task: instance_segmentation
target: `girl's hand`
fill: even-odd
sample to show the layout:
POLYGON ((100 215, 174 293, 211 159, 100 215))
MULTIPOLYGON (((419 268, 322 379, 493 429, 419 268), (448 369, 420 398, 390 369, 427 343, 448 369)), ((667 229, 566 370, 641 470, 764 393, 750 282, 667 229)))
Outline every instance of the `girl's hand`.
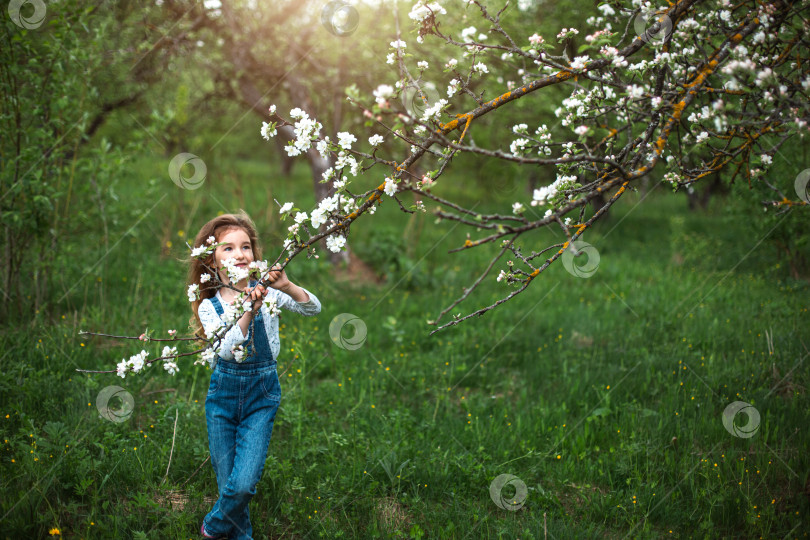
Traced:
MULTIPOLYGON (((265 281, 269 282, 271 287, 278 290, 284 291, 288 289, 291 283, 287 277, 286 272, 282 269, 277 270, 270 271, 265 280, 265 281)), ((280 268, 277 264, 271 268, 280 268)))
POLYGON ((268 289, 260 284, 253 288, 248 287, 244 290, 248 295, 249 299, 253 301, 251 305, 252 311, 255 314, 261 308, 262 302, 268 291, 268 289))

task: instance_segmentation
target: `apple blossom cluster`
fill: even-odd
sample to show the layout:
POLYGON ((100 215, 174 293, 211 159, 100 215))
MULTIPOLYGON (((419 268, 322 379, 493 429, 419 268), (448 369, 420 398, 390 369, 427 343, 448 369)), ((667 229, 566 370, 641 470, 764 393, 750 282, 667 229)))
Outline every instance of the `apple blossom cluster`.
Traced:
POLYGON ((460 91, 461 82, 459 79, 453 78, 448 85, 447 92, 448 98, 452 97, 460 91))
POLYGON ((168 357, 163 360, 164 365, 164 369, 172 376, 176 374, 179 370, 179 369, 175 361, 170 358, 172 357, 176 357, 178 353, 177 348, 173 346, 171 347, 165 345, 160 356, 164 357, 168 357))
POLYGON ((532 206, 544 205, 548 204, 556 207, 557 201, 565 190, 580 186, 576 182, 577 178, 574 176, 558 176, 554 182, 548 186, 542 187, 533 191, 533 198, 531 202, 532 206))
POLYGON ((516 156, 526 156, 531 150, 536 149, 539 154, 547 156, 552 154, 551 148, 547 145, 551 142, 551 134, 545 124, 537 128, 533 136, 528 133, 528 124, 518 124, 513 127, 513 132, 521 137, 510 143, 510 152, 516 156))
POLYGON ((433 104, 426 108, 422 116, 422 121, 427 122, 433 120, 438 120, 443 109, 448 105, 448 101, 442 98, 438 100, 433 104))
POLYGON ((381 84, 372 92, 378 105, 383 106, 387 104, 388 99, 392 97, 395 92, 394 87, 386 84, 381 84))
POLYGON ((420 23, 429 17, 447 13, 445 9, 437 2, 428 3, 421 0, 415 3, 408 15, 411 19, 418 23, 420 23))
MULTIPOLYGON (((309 149, 316 140, 316 149, 324 159, 331 159, 334 155, 334 165, 325 170, 320 182, 331 182, 336 192, 319 202, 317 208, 308 213, 297 208, 290 202, 283 204, 280 210, 283 220, 289 216, 294 216, 294 223, 288 227, 288 234, 283 248, 291 252, 304 244, 303 232, 310 234, 306 226, 311 226, 316 231, 323 225, 330 226, 339 222, 347 215, 357 210, 362 199, 348 194, 346 190, 350 179, 342 173, 347 172, 349 176, 356 176, 360 173, 361 165, 354 157, 352 147, 359 139, 350 132, 337 132, 337 142, 333 142, 328 135, 320 139, 321 124, 301 110, 296 108, 290 111, 290 116, 298 120, 295 125, 296 140, 287 147, 287 151, 290 156, 298 155, 309 149)), ((393 86, 381 83, 373 92, 376 104, 382 108, 388 108, 390 98, 395 97, 395 90, 393 86)), ((336 233, 326 237, 326 248, 333 252, 340 252, 346 245, 346 234, 336 233)), ((436 119, 448 102, 442 100, 425 110, 423 120, 436 119)), ((390 64, 397 55, 402 56, 407 45, 403 40, 395 40, 389 45, 396 50, 389 57, 390 64)), ((368 138, 368 144, 375 149, 384 142, 383 135, 375 134, 368 138)), ((428 63, 423 61, 418 63, 419 69, 428 69, 428 63)), ((392 196, 396 192, 389 187, 385 192, 392 196)), ((377 207, 371 206, 367 211, 373 214, 377 207)), ((197 293, 197 290, 189 290, 189 297, 197 293)), ((267 129, 261 132, 268 131, 269 136, 275 135, 267 129)), ((397 88, 403 87, 398 80, 397 88)), ((271 107, 271 111, 275 113, 275 107, 271 107)))
POLYGON ((295 140, 289 142, 285 149, 289 157, 295 157, 305 152, 311 148, 312 141, 318 139, 322 125, 314 119, 309 118, 308 114, 299 108, 294 108, 290 113, 290 117, 297 120, 294 125, 295 140))
POLYGON ((384 184, 384 192, 388 195, 393 197, 397 191, 396 183, 392 177, 386 177, 384 184))
POLYGON ((391 48, 395 48, 395 52, 390 53, 387 55, 386 62, 388 64, 394 64, 397 58, 402 59, 404 58, 404 50, 407 46, 406 42, 399 39, 390 43, 391 48))
MULTIPOLYGON (((116 374, 122 378, 125 378, 127 373, 140 373, 148 366, 147 359, 149 354, 145 349, 140 352, 132 356, 128 359, 123 359, 117 365, 116 374)), ((176 346, 164 346, 159 359, 163 359, 164 368, 171 376, 180 371, 175 360, 178 354, 176 346)), ((147 342, 151 340, 147 331, 139 336, 139 340, 147 342)), ((173 338, 176 336, 177 330, 168 330, 168 334, 173 338)))
MULTIPOLYGON (((261 136, 266 140, 268 140, 273 137, 277 134, 276 128, 276 124, 272 123, 262 122, 262 126, 260 132, 261 136)), ((269 114, 272 115, 276 112, 276 106, 272 105, 269 109, 269 114)))
POLYGON ((141 372, 147 364, 145 362, 148 355, 148 351, 142 350, 141 352, 132 356, 128 360, 124 359, 119 363, 117 365, 117 375, 124 379, 127 372, 137 373, 141 372))

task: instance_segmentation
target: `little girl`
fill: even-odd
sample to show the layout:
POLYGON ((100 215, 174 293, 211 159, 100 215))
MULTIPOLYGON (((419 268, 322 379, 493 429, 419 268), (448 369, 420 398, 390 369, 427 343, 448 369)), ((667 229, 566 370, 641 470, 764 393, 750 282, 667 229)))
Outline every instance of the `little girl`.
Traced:
POLYGON ((221 243, 207 259, 191 258, 188 285, 199 284, 200 298, 191 302, 194 315, 190 322, 197 336, 211 337, 218 328, 226 325, 223 315, 237 297, 237 292, 218 283, 206 266, 216 271, 221 281, 249 294, 244 302, 252 302, 250 311, 246 311, 223 337, 211 362, 213 368, 205 405, 210 454, 217 481, 219 498, 204 519, 201 529, 202 538, 224 538, 251 539, 252 535, 248 504, 262 475, 275 417, 281 400, 281 390, 276 368, 280 349, 278 317, 272 315, 262 301, 265 295, 275 299, 277 307, 309 316, 317 315, 321 309, 320 301, 310 292, 292 283, 283 270, 270 272, 265 278, 271 288, 266 288, 253 279, 231 283, 224 262, 246 270, 250 261, 261 260, 261 252, 254 223, 242 210, 239 214, 220 215, 204 225, 196 236, 194 247, 205 246, 211 236, 215 243, 221 243), (241 344, 243 351, 233 350, 241 344))

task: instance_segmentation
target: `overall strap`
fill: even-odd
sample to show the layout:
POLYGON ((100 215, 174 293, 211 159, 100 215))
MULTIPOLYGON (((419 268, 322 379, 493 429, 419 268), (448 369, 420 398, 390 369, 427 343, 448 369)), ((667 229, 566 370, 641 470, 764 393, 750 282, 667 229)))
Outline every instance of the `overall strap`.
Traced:
POLYGON ((218 315, 222 316, 224 313, 224 309, 221 304, 219 300, 216 296, 212 296, 210 299, 215 308, 218 315))

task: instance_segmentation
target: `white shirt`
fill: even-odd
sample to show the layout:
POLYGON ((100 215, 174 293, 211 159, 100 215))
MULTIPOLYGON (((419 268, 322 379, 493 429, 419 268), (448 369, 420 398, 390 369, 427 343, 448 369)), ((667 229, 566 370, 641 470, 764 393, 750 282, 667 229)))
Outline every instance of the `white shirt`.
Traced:
MULTIPOLYGON (((276 289, 268 288, 267 297, 271 298, 275 297, 277 307, 308 316, 313 316, 319 314, 321 310, 321 304, 317 297, 309 291, 303 288, 309 297, 309 302, 297 302, 291 296, 276 289)), ((217 329, 226 325, 225 321, 219 316, 211 299, 207 298, 199 304, 198 313, 207 337, 212 337, 217 329)), ((243 335, 242 329, 236 322, 221 340, 218 355, 225 360, 234 361, 233 348, 247 341, 247 335, 243 335)), ((271 317, 268 309, 262 304, 261 311, 273 358, 277 360, 280 349, 279 329, 278 316, 271 317)), ((224 301, 218 289, 215 295, 226 311, 232 304, 224 301)), ((216 355, 210 362, 210 366, 213 370, 216 363, 216 355)))

